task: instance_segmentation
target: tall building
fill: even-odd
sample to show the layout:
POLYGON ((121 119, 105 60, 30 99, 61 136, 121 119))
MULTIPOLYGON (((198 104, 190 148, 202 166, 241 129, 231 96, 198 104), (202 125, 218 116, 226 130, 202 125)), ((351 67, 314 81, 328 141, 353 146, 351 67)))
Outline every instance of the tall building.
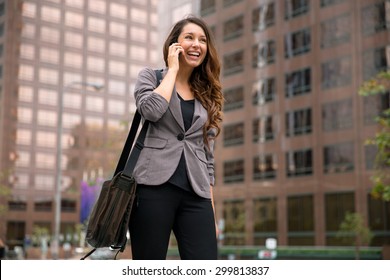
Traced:
POLYGON ((80 188, 82 180, 95 180, 99 177, 107 178, 111 176, 123 144, 135 107, 132 93, 139 70, 146 66, 155 67, 159 56, 157 24, 157 0, 1 0, 0 5, 0 125, 1 132, 0 153, 1 186, 11 190, 10 196, 1 199, 9 209, 0 218, 1 225, 0 238, 11 248, 16 245, 22 245, 26 235, 32 235, 34 227, 46 228, 49 234, 53 234, 58 221, 56 217, 56 162, 61 158, 61 183, 60 240, 75 242, 77 238, 75 227, 80 221, 80 188), (58 142, 62 144, 60 154, 57 153, 58 142))
POLYGON ((381 70, 389 69, 390 57, 390 1, 386 0, 279 0, 200 0, 200 15, 212 26, 223 65, 221 74, 225 99, 223 130, 216 144, 216 184, 215 193, 217 217, 223 227, 224 245, 264 245, 267 238, 276 238, 279 245, 330 245, 344 245, 343 241, 336 236, 339 226, 347 212, 358 212, 363 216, 365 223, 375 233, 371 245, 378 246, 390 242, 390 204, 371 198, 370 191, 375 148, 365 145, 365 140, 373 136, 378 128, 373 118, 382 109, 390 107, 390 97, 389 92, 380 96, 365 98, 358 95, 358 89, 362 82, 381 70))

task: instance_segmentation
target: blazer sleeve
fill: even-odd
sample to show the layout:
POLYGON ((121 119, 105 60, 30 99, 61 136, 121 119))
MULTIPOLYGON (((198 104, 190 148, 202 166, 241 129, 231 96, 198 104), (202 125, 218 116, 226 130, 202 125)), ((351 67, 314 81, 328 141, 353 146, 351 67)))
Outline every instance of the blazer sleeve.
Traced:
POLYGON ((214 148, 215 142, 214 138, 216 133, 215 129, 210 129, 207 134, 209 143, 208 148, 206 144, 205 147, 205 149, 207 161, 207 167, 210 179, 210 183, 213 187, 215 184, 214 163, 214 148))
POLYGON ((136 107, 143 118, 152 122, 158 121, 164 114, 167 111, 169 104, 166 99, 159 94, 153 91, 156 87, 157 83, 157 78, 155 73, 153 69, 149 68, 145 68, 140 71, 135 86, 134 95, 136 103, 136 107))

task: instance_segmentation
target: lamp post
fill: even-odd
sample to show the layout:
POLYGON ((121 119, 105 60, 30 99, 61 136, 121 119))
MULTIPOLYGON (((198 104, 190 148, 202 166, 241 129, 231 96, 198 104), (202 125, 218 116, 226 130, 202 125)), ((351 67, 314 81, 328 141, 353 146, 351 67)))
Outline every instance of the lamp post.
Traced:
POLYGON ((74 81, 62 87, 62 92, 60 92, 59 97, 58 105, 59 105, 58 111, 57 128, 57 140, 56 145, 57 145, 56 168, 56 177, 55 200, 55 221, 54 238, 52 244, 52 259, 58 259, 59 253, 60 234, 61 212, 61 200, 62 162, 62 141, 63 123, 62 119, 63 115, 63 96, 67 89, 75 85, 80 85, 86 87, 92 87, 96 91, 103 89, 103 85, 93 83, 74 81))

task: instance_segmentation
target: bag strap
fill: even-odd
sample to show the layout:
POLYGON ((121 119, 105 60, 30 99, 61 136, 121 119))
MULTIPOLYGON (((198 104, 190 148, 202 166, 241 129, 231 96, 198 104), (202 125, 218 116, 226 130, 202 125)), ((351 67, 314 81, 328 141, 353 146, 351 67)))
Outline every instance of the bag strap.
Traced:
MULTIPOLYGON (((145 120, 140 133, 137 139, 136 143, 131 151, 138 129, 139 125, 141 121, 141 115, 137 109, 132 122, 131 128, 128 135, 123 149, 115 171, 114 176, 121 172, 126 176, 131 177, 140 153, 143 148, 144 144, 143 144, 146 137, 147 130, 149 125, 149 121, 145 120)), ((157 69, 159 70, 154 70, 157 78, 157 88, 162 79, 162 69, 157 69)))

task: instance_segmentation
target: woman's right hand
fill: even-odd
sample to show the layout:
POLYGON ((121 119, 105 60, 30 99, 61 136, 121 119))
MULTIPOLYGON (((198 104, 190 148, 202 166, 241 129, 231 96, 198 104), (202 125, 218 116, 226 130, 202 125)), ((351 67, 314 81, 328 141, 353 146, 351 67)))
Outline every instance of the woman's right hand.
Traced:
POLYGON ((168 57, 167 61, 168 63, 168 67, 170 70, 174 70, 178 71, 179 69, 179 56, 182 51, 183 53, 183 49, 179 43, 174 43, 170 45, 168 53, 168 57))

